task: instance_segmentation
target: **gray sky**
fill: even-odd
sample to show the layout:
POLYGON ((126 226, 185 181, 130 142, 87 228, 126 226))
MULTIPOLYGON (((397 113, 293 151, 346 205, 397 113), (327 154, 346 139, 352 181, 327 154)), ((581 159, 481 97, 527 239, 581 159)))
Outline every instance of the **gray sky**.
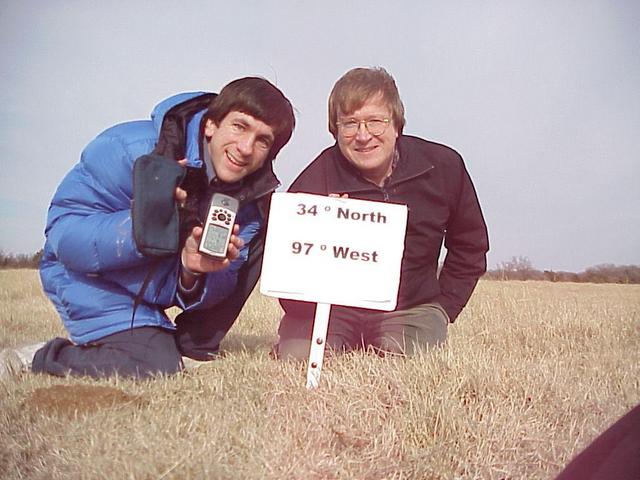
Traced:
POLYGON ((260 74, 277 84, 295 105, 298 125, 290 144, 279 154, 275 168, 285 187, 324 148, 334 142, 326 127, 326 100, 333 84, 348 68, 381 65, 395 77, 408 114, 404 132, 449 145, 462 153, 475 184, 489 228, 491 244, 489 267, 517 255, 527 256, 536 268, 575 271, 602 263, 640 264, 640 21, 640 1, 568 1, 319 1, 72 1, 0 0, 0 151, 2 162, 0 209, 0 249, 6 253, 32 253, 42 247, 45 217, 50 199, 62 177, 78 161, 81 150, 96 134, 115 123, 147 117, 156 102, 176 92, 198 90, 217 91, 233 78, 260 74))

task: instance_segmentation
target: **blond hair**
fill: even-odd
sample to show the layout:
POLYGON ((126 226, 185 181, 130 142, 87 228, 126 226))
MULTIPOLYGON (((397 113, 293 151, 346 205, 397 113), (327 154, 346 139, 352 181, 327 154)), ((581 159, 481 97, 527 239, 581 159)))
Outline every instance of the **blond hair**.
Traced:
POLYGON ((401 134, 405 124, 404 109, 396 84, 392 76, 383 67, 375 67, 367 68, 359 67, 350 70, 341 77, 335 84, 330 94, 328 106, 329 113, 328 120, 329 130, 335 139, 337 135, 337 121, 338 111, 345 113, 351 113, 361 108, 366 101, 378 95, 389 105, 392 113, 392 119, 397 131, 401 134))

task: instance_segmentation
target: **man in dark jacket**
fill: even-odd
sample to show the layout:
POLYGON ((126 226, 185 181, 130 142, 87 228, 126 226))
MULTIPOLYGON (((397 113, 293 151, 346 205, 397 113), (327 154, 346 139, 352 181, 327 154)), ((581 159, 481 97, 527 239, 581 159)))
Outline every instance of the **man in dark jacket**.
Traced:
POLYGON ((121 123, 102 132, 86 147, 78 164, 67 174, 54 195, 47 218, 46 239, 40 271, 43 288, 59 314, 70 337, 53 339, 33 354, 32 349, 13 356, 24 364, 32 362, 33 371, 61 375, 71 374, 101 377, 115 375, 140 377, 178 372, 182 367, 182 356, 204 361, 213 358, 256 283, 260 269, 267 199, 280 184, 272 171, 272 161, 291 136, 295 122, 292 106, 281 91, 263 78, 249 77, 230 82, 218 95, 199 92, 176 95, 158 104, 149 120, 121 123), (218 259, 199 253, 198 246, 209 202, 215 192, 235 197, 240 202, 226 259, 218 259), (164 311, 173 305, 183 310, 173 324, 164 311))
MULTIPOLYGON (((480 276, 486 271, 486 253, 489 247, 486 227, 473 185, 459 154, 445 146, 402 134, 405 122, 403 105, 393 78, 383 68, 357 68, 348 72, 335 84, 329 99, 329 129, 338 143, 320 154, 294 181, 288 191, 340 196, 408 205, 409 213, 397 308, 392 312, 382 312, 352 307, 332 306, 326 345, 335 352, 371 347, 378 352, 411 355, 421 347, 441 344, 446 338, 448 323, 454 321, 468 301, 480 276), (438 262, 443 242, 447 252, 442 270, 438 276, 438 262)), ((278 357, 304 359, 308 357, 315 304, 290 300, 280 300, 285 313, 279 326, 278 357)))

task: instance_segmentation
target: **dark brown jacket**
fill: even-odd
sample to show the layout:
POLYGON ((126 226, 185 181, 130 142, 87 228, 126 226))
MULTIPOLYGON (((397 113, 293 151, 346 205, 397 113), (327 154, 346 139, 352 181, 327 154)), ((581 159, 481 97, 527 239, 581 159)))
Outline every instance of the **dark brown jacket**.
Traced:
MULTIPOLYGON (((473 184, 458 153, 443 145, 404 135, 398 138, 399 161, 382 188, 364 179, 344 157, 336 145, 326 149, 300 174, 288 191, 326 195, 331 193, 348 194, 350 198, 404 204, 408 205, 409 213, 397 309, 401 310, 425 303, 440 303, 453 322, 468 301, 480 276, 486 271, 486 253, 489 248, 487 230, 473 184), (437 275, 439 255, 444 241, 447 252, 441 273, 437 275)), ((280 300, 286 312, 303 317, 313 316, 315 304, 290 300, 280 300)))

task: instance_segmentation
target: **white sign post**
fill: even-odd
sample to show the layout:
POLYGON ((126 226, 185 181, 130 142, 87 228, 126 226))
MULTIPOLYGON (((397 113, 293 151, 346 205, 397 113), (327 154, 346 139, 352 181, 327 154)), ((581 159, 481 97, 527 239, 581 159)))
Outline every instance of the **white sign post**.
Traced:
POLYGON ((316 308, 310 348, 307 372, 307 377, 306 388, 315 388, 319 386, 319 381, 324 355, 327 332, 331 305, 326 303, 317 303, 316 308))
POLYGON ((324 352, 331 305, 342 305, 390 311, 396 307, 408 211, 405 205, 296 193, 273 193, 271 201, 261 279, 261 293, 269 296, 317 303, 307 377, 307 386, 312 389, 318 385, 324 352))

